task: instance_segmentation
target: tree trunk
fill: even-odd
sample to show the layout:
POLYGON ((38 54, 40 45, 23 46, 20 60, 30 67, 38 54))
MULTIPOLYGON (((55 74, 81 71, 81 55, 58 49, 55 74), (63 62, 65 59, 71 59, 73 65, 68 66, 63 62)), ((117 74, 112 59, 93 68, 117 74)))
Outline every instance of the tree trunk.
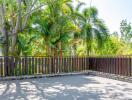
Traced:
POLYGON ((46 43, 45 47, 46 51, 46 56, 48 57, 50 55, 50 51, 48 45, 46 43))
POLYGON ((59 46, 60 44, 60 58, 62 59, 63 54, 62 47, 62 43, 60 42, 59 46))
POLYGON ((77 56, 77 52, 76 54, 77 50, 77 45, 75 44, 73 45, 74 53, 74 54, 72 55, 77 56))
POLYGON ((17 50, 16 49, 17 35, 18 31, 20 31, 21 30, 22 32, 21 28, 21 24, 22 18, 21 14, 22 8, 21 9, 22 0, 17 0, 18 14, 16 20, 16 24, 13 30, 12 43, 12 48, 11 52, 12 54, 16 53, 17 50))
POLYGON ((3 31, 3 36, 4 38, 2 46, 3 49, 2 50, 4 56, 8 56, 9 50, 8 35, 8 33, 5 28, 3 31))
POLYGON ((8 32, 6 27, 6 23, 5 12, 5 4, 4 6, 3 1, 0 6, 1 19, 1 23, 2 27, 1 29, 3 38, 3 46, 2 44, 3 50, 2 51, 4 56, 8 56, 9 49, 8 42, 8 32))
POLYGON ((91 44, 89 44, 88 40, 86 44, 87 52, 87 56, 90 56, 91 50, 91 44))
POLYGON ((17 38, 17 34, 15 32, 14 35, 12 37, 12 41, 11 52, 12 54, 16 53, 16 46, 17 38))
POLYGON ((57 48, 54 48, 54 57, 57 57, 58 56, 58 52, 57 48))

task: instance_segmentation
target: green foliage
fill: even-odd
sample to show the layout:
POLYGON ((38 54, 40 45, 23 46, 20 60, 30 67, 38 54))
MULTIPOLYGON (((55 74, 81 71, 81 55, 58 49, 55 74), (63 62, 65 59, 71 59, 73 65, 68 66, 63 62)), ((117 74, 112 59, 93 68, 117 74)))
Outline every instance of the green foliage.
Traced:
POLYGON ((127 20, 122 20, 120 25, 121 39, 125 42, 127 43, 131 42, 132 34, 132 28, 131 23, 128 23, 127 20))
MULTIPOLYGON (((88 7, 81 9, 85 3, 81 2, 78 2, 78 4, 75 8, 73 5, 73 1, 71 0, 22 0, 20 8, 19 9, 16 0, 0 0, 5 6, 6 11, 5 15, 5 19, 6 23, 4 23, 6 26, 6 31, 10 34, 9 39, 10 42, 14 41, 12 33, 16 28, 15 24, 20 21, 18 25, 18 30, 16 30, 16 42, 15 46, 16 52, 12 55, 18 56, 22 56, 22 55, 26 56, 30 55, 37 56, 59 56, 57 55, 66 56, 72 55, 76 56, 103 55, 113 55, 132 54, 132 40, 131 42, 132 34, 132 28, 131 23, 127 22, 127 20, 122 20, 121 24, 120 25, 120 33, 115 32, 111 34, 109 32, 103 20, 98 17, 98 9, 95 7, 88 7), (27 22, 25 23, 26 17, 29 14, 27 22), (18 15, 20 15, 19 21, 18 19, 18 15), (22 26, 25 25, 24 29, 22 26), (121 36, 119 35, 121 32, 121 36), (42 5, 44 6, 39 6, 42 5)), ((12 47, 12 43, 9 43, 9 51, 12 47)), ((0 23, 1 21, 1 15, 0 17, 0 23)))
POLYGON ((119 37, 115 37, 111 36, 112 37, 108 37, 110 38, 106 40, 103 47, 100 49, 95 49, 97 53, 97 55, 116 55, 120 54, 121 51, 119 51, 120 49, 123 45, 123 43, 121 43, 119 39, 117 38, 119 37))
POLYGON ((37 37, 32 37, 26 36, 23 34, 19 34, 18 38, 17 39, 17 46, 18 50, 17 48, 17 54, 20 55, 25 55, 23 56, 31 55, 32 51, 32 48, 30 46, 32 45, 30 44, 33 39, 37 37))

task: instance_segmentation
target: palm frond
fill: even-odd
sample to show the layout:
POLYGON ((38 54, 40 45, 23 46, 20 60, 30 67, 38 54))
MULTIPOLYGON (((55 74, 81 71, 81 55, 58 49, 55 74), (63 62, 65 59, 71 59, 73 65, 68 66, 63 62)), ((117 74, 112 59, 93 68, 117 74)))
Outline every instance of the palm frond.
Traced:
POLYGON ((79 3, 75 9, 75 11, 77 11, 78 12, 83 5, 87 5, 83 2, 79 2, 79 3))
POLYGON ((95 19, 97 17, 98 13, 97 9, 95 7, 91 7, 89 8, 85 8, 83 11, 84 16, 87 18, 94 18, 95 19))
POLYGON ((79 21, 86 21, 86 19, 84 15, 78 12, 74 12, 74 16, 75 15, 78 20, 79 18, 79 21))
POLYGON ((66 2, 66 4, 69 8, 72 14, 74 12, 74 8, 72 4, 68 2, 67 4, 66 2))

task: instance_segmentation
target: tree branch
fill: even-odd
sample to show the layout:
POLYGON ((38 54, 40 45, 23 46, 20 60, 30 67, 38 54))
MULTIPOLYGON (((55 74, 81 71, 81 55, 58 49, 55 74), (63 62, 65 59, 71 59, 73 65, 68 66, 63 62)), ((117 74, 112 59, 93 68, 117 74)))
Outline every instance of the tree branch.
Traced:
POLYGON ((22 26, 22 30, 25 28, 28 18, 33 12, 39 9, 45 5, 39 5, 41 6, 34 8, 35 9, 31 10, 33 8, 28 9, 26 14, 24 16, 24 21, 22 26))
POLYGON ((11 5, 11 13, 10 17, 11 21, 11 25, 13 29, 15 28, 13 16, 14 16, 13 5, 13 1, 10 1, 11 5))
POLYGON ((5 26, 5 8, 3 2, 2 2, 0 6, 1 12, 1 27, 2 25, 1 30, 1 34, 2 32, 4 36, 5 35, 4 32, 5 34, 4 30, 5 26))
MULTIPOLYGON (((24 30, 25 27, 28 19, 29 15, 26 15, 23 20, 22 26, 22 30, 24 30)), ((29 4, 25 5, 27 6, 26 11, 27 12, 31 11, 30 10, 30 7, 29 2, 25 2, 29 4)))
POLYGON ((16 23, 15 29, 15 32, 16 34, 19 29, 21 21, 21 0, 17 0, 18 4, 17 7, 18 5, 18 11, 19 15, 18 13, 16 23))
POLYGON ((31 10, 37 2, 39 0, 35 0, 31 6, 31 10))
POLYGON ((41 5, 37 7, 23 15, 23 17, 27 15, 27 14, 31 14, 35 11, 39 9, 45 5, 41 5))

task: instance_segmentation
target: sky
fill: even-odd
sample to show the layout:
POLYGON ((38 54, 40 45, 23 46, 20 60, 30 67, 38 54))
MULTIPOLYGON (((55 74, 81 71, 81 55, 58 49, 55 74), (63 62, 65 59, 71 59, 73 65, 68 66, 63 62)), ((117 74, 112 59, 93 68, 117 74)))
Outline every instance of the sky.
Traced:
MULTIPOLYGON (((121 20, 126 19, 127 19, 127 21, 132 23, 132 0, 92 0, 92 6, 94 6, 98 9, 99 17, 99 18, 103 19, 106 25, 109 29, 110 32, 114 32, 115 31, 119 32, 120 28, 120 24, 121 20)), ((90 6, 90 0, 81 0, 81 1, 86 3, 87 5, 85 6, 90 6)))

